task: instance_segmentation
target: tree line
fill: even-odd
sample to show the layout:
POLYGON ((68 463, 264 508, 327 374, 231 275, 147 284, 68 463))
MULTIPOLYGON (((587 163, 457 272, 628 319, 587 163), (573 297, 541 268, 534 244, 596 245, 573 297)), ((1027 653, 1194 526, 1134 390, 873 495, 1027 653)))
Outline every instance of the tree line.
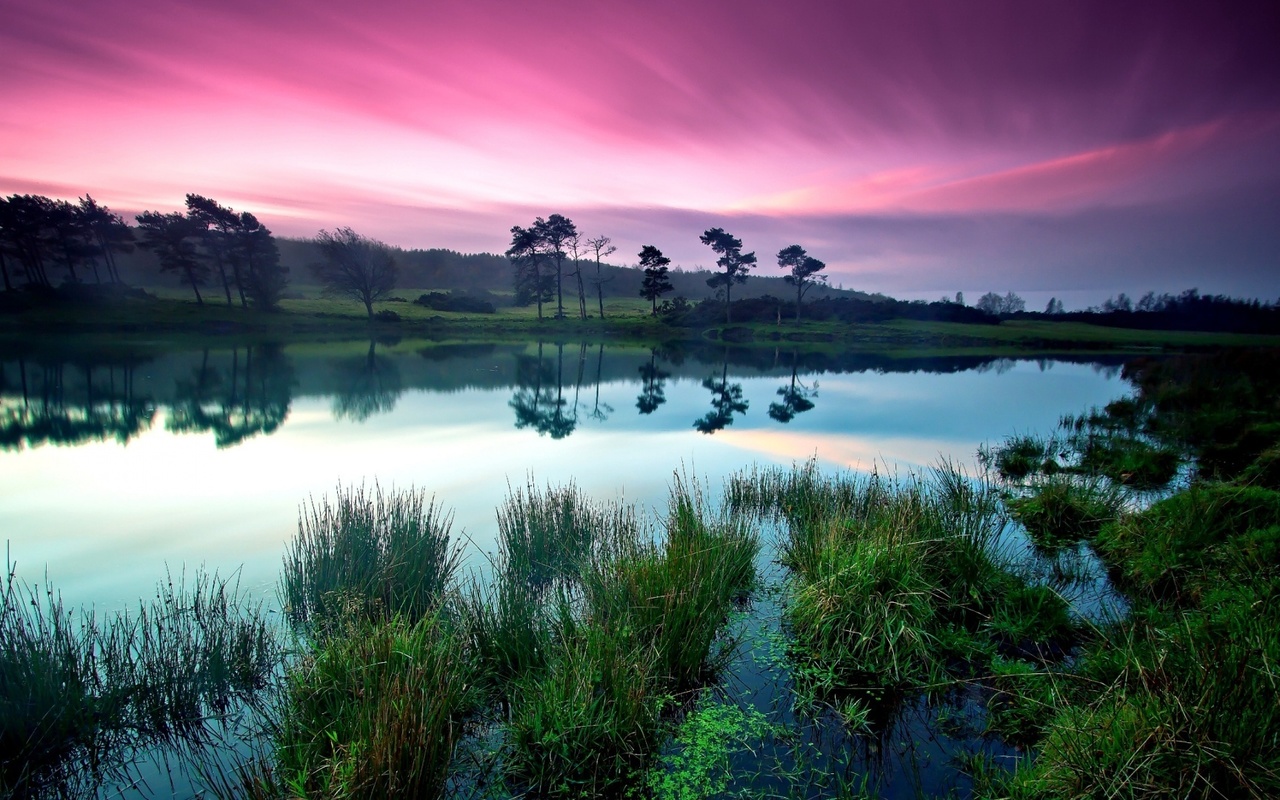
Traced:
POLYGON ((15 195, 0 199, 0 271, 6 291, 26 286, 45 291, 55 288, 55 277, 65 284, 123 284, 116 256, 141 247, 154 253, 162 271, 175 273, 194 293, 198 303, 205 303, 200 288, 215 280, 229 305, 275 309, 287 284, 288 269, 281 264, 278 248, 271 232, 250 212, 238 212, 202 195, 187 194, 185 212, 144 211, 136 216, 137 228, 130 227, 124 219, 86 194, 75 203, 37 195, 15 195))
MULTIPOLYGON (((590 283, 595 290, 599 316, 604 319, 603 292, 606 279, 602 267, 602 258, 616 251, 608 236, 585 238, 570 219, 557 213, 545 218, 539 217, 528 227, 512 226, 510 246, 506 253, 514 268, 514 285, 517 305, 536 304, 539 319, 543 318, 543 306, 555 299, 557 318, 564 318, 564 278, 572 280, 570 291, 576 286, 580 319, 587 319, 586 285, 590 283), (584 270, 594 261, 595 273, 584 279, 584 270)), ((743 241, 718 227, 707 229, 699 239, 717 255, 717 270, 705 282, 723 298, 726 324, 732 324, 732 288, 745 282, 758 260, 754 252, 743 253, 743 241)), ((796 322, 800 322, 803 297, 812 286, 825 282, 827 276, 818 274, 826 267, 825 263, 808 255, 804 248, 797 244, 782 249, 777 255, 778 266, 789 272, 783 279, 796 288, 796 322)), ((658 315, 658 300, 675 289, 670 276, 670 261, 657 246, 645 244, 638 254, 638 266, 644 275, 639 296, 651 302, 651 315, 658 315)))

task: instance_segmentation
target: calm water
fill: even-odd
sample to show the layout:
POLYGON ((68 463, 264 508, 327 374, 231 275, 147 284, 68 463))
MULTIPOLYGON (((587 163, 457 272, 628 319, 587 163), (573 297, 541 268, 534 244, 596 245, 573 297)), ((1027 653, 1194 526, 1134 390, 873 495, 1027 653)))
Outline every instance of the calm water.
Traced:
POLYGON ((823 358, 784 350, 750 353, 715 347, 683 352, 581 344, 443 346, 406 342, 285 348, 262 346, 152 354, 5 354, 0 389, 0 526, 19 575, 30 581, 50 581, 70 603, 110 610, 133 604, 167 571, 204 565, 224 572, 242 568, 241 585, 272 599, 284 544, 295 533, 298 506, 343 482, 422 487, 455 512, 453 531, 490 550, 495 530, 494 511, 514 484, 575 482, 591 495, 661 506, 674 471, 685 470, 718 489, 724 477, 753 464, 788 464, 814 457, 832 468, 917 470, 945 456, 973 466, 976 447, 1016 432, 1049 431, 1060 415, 1109 401, 1123 392, 1115 361, 1104 364, 978 359, 952 360, 866 357, 823 358))
MULTIPOLYGON (((718 346, 679 350, 576 344, 436 345, 422 342, 265 346, 150 353, 60 351, 46 347, 0 352, 0 527, 19 576, 29 583, 52 583, 68 604, 110 611, 133 606, 166 575, 202 566, 226 574, 240 570, 240 586, 273 606, 284 546, 294 536, 299 505, 345 484, 368 482, 425 489, 454 512, 454 533, 469 539, 474 567, 494 545, 496 510, 512 485, 574 482, 592 496, 662 509, 673 474, 683 470, 716 493, 727 476, 755 465, 789 464, 815 458, 826 468, 912 472, 949 458, 976 470, 976 449, 1010 434, 1052 430, 1060 416, 1108 402, 1125 392, 1117 360, 1099 362, 807 355, 789 350, 739 351, 718 346)), ((735 767, 756 775, 755 790, 768 789, 771 770, 795 769, 801 757, 813 776, 872 776, 891 797, 960 791, 952 758, 977 742, 971 734, 942 735, 944 709, 921 702, 903 710, 879 745, 849 734, 831 712, 814 719, 793 713, 775 647, 782 630, 778 595, 767 590, 740 624, 748 642, 717 694, 721 701, 763 711, 797 731, 793 738, 734 756, 735 767)), ((194 796, 200 788, 188 773, 174 774, 162 754, 138 766, 140 782, 124 796, 194 796)), ((998 743, 978 743, 996 758, 1017 757, 998 743)))

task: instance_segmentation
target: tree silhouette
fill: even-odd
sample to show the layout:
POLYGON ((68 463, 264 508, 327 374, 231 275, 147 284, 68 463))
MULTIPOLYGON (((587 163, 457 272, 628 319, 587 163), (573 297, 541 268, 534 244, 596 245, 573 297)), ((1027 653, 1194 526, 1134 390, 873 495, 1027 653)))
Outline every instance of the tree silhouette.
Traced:
POLYGON ((656 349, 651 349, 651 358, 648 364, 641 365, 639 370, 643 383, 641 392, 637 399, 636 405, 642 415, 650 414, 666 401, 665 394, 665 379, 671 375, 659 369, 656 364, 656 349))
POLYGON ((595 392, 594 405, 591 414, 591 418, 602 422, 607 420, 609 415, 614 411, 613 407, 606 403, 600 403, 600 387, 602 376, 602 369, 604 353, 604 344, 598 344, 595 382, 595 392))
POLYGON ((234 250, 236 262, 242 266, 242 292, 254 307, 269 311, 277 309, 288 281, 288 268, 281 264, 279 250, 271 231, 259 222, 255 216, 248 212, 241 212, 235 229, 234 250))
POLYGON ((543 319, 543 303, 549 301, 551 288, 550 275, 544 275, 541 270, 544 257, 539 236, 535 229, 513 226, 511 230, 512 238, 510 247, 505 254, 513 265, 516 300, 517 305, 527 305, 532 302, 536 302, 538 319, 543 319))
POLYGON ((85 225, 94 242, 97 246, 110 282, 121 283, 120 275, 115 259, 115 252, 129 253, 133 251, 134 234, 121 216, 111 212, 109 208, 100 205, 87 193, 80 201, 79 209, 85 225))
POLYGON ((784 424, 789 422, 798 414, 812 409, 815 405, 810 398, 817 396, 817 382, 811 390, 798 381, 797 373, 798 361, 797 353, 792 351, 792 369, 790 383, 779 388, 776 393, 782 398, 781 402, 771 403, 768 409, 768 415, 775 420, 784 424))
POLYGON ((238 223, 238 214, 208 198, 195 194, 186 194, 187 215, 198 234, 205 256, 216 270, 223 287, 228 306, 233 304, 231 285, 235 284, 239 293, 242 307, 248 307, 242 288, 243 282, 239 273, 239 262, 234 253, 233 235, 238 223))
POLYGON ((780 250, 777 256, 779 268, 791 270, 784 278, 787 283, 795 286, 797 290, 796 309, 796 321, 798 325, 801 318, 801 307, 804 293, 817 282, 825 282, 827 276, 820 276, 816 274, 825 268, 825 263, 808 255, 802 246, 795 244, 780 250))
POLYGON ((141 246, 152 251, 157 257, 162 271, 179 273, 183 279, 194 291, 198 304, 203 305, 203 300, 199 288, 207 278, 208 268, 198 256, 195 243, 199 231, 188 217, 177 212, 167 214, 147 211, 136 216, 142 236, 141 246))
POLYGON ((603 302, 603 286, 607 281, 603 278, 601 262, 602 258, 616 252, 616 247, 611 243, 611 239, 606 236, 600 236, 587 240, 587 245, 594 252, 596 268, 596 278, 594 282, 597 292, 600 318, 604 320, 605 316, 603 302))
POLYGON ((731 424, 735 414, 744 414, 747 410, 750 403, 742 398, 742 387, 740 383, 727 383, 727 354, 726 352, 722 374, 718 379, 713 375, 703 380, 701 385, 712 393, 712 410, 695 422, 694 427, 702 433, 711 434, 731 424))
POLYGON ((52 285, 45 267, 45 258, 48 249, 46 230, 53 211, 54 201, 42 196, 14 194, 0 205, 0 238, 6 249, 16 260, 27 283, 48 288, 52 285))
POLYGON ((700 238, 701 242, 711 247, 719 256, 716 264, 724 271, 707 279, 707 285, 713 288, 724 287, 726 308, 726 324, 731 324, 731 288, 736 283, 745 283, 749 271, 757 262, 754 252, 741 254, 742 241, 730 235, 720 228, 710 228, 700 238))
POLYGON ((554 371, 548 359, 543 359, 543 344, 539 341, 537 358, 522 356, 517 361, 517 390, 509 404, 516 413, 516 429, 532 427, 541 435, 548 435, 553 439, 565 438, 576 429, 576 414, 570 415, 565 413, 568 402, 563 395, 563 344, 557 344, 558 356, 554 371), (553 379, 556 385, 553 394, 550 384, 553 379))
POLYGON ((260 433, 269 434, 277 430, 287 417, 291 406, 292 390, 296 380, 292 363, 277 344, 245 347, 242 361, 240 348, 232 348, 229 367, 221 371, 210 366, 207 349, 192 379, 175 381, 175 401, 165 428, 174 432, 213 432, 216 447, 220 449, 236 445, 260 433))
POLYGON ((398 277, 398 269, 390 248, 382 242, 361 236, 347 226, 331 231, 321 230, 314 241, 321 251, 324 260, 312 265, 312 270, 323 285, 323 293, 327 296, 349 297, 357 300, 365 306, 369 319, 373 320, 373 303, 388 297, 395 288, 398 277))
POLYGON ((64 200, 55 200, 48 206, 47 227, 47 240, 56 261, 60 262, 67 269, 71 283, 80 283, 80 278, 76 271, 76 265, 90 260, 95 249, 90 242, 91 233, 78 207, 64 200))
POLYGON ((569 255, 566 251, 566 246, 578 236, 577 231, 572 221, 559 214, 552 214, 546 219, 538 217, 531 229, 536 237, 540 248, 545 255, 553 261, 555 267, 557 306, 556 319, 564 317, 562 282, 564 261, 569 255))
MULTIPOLYGON (((0 403, 0 449, 15 450, 46 444, 60 445, 112 440, 124 444, 151 426, 157 405, 151 397, 137 395, 134 391, 134 373, 143 360, 130 357, 76 362, 46 361, 29 366, 25 358, 19 357, 16 364, 18 376, 12 402, 0 403)), ((5 370, 0 369, 0 384, 5 370)))
POLYGON ((656 316, 656 301, 661 295, 671 292, 674 288, 669 279, 669 269, 670 259, 664 256, 659 249, 651 245, 644 245, 639 254, 639 265, 643 270, 644 274, 640 294, 643 298, 651 300, 651 316, 656 316))

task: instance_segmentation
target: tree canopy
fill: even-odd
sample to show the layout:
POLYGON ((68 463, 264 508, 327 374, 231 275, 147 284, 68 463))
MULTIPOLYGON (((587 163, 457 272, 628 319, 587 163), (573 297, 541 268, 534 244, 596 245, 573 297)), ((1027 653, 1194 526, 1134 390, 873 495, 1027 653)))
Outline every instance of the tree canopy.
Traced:
POLYGON ((719 257, 716 262, 722 271, 707 280, 707 285, 714 288, 724 287, 725 294, 726 324, 731 323, 731 291, 733 285, 745 283, 749 270, 755 266, 757 260, 754 252, 743 254, 741 240, 727 233, 721 228, 710 228, 700 238, 701 242, 711 247, 719 257))
POLYGON ((644 245, 639 254, 639 266, 644 271, 644 277, 640 293, 642 297, 651 301, 651 315, 656 317, 656 301, 660 296, 674 290, 668 276, 670 260, 656 247, 651 245, 644 245))
POLYGON ((315 240, 322 252, 323 260, 312 265, 312 269, 323 288, 323 293, 328 296, 349 297, 363 303, 371 320, 373 316, 373 303, 390 296, 398 281, 398 269, 390 248, 385 243, 362 236, 347 226, 331 231, 321 230, 315 240))
POLYGON ((826 276, 816 275, 826 267, 825 263, 808 255, 802 246, 795 244, 780 250, 777 257, 779 267, 790 271, 783 280, 796 287, 796 322, 799 323, 801 318, 801 307, 804 293, 816 282, 825 282, 826 276))

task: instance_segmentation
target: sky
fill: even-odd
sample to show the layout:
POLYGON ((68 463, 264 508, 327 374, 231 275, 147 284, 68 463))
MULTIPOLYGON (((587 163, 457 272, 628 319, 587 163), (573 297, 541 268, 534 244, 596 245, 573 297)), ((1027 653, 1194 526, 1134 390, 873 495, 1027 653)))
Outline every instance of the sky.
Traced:
POLYGON ((776 251, 796 242, 827 264, 832 284, 912 298, 1013 290, 1033 299, 1055 294, 1093 304, 1116 292, 1199 290, 1276 300, 1280 290, 1280 6, 1271 2, 796 0, 461 2, 0 0, 0 194, 35 193, 71 199, 86 193, 117 211, 176 210, 190 191, 256 214, 279 235, 306 236, 341 225, 398 246, 501 253, 510 244, 510 227, 565 213, 587 236, 608 235, 619 248, 614 263, 634 264, 642 244, 654 244, 683 268, 714 267, 715 255, 697 239, 706 228, 723 227, 759 256, 758 274, 778 274, 776 251))

